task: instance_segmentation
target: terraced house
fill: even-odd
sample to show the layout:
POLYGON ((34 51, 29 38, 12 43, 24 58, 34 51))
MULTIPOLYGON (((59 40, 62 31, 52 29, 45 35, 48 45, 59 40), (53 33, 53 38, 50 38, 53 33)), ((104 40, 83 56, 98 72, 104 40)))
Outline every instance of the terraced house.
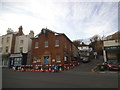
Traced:
POLYGON ((40 33, 33 38, 32 37, 32 42, 31 61, 32 64, 46 64, 44 65, 49 64, 63 64, 68 63, 72 60, 73 56, 72 46, 73 44, 71 40, 63 33, 57 33, 46 28, 47 29, 43 28, 40 33))
POLYGON ((23 33, 20 27, 18 32, 14 32, 11 28, 8 28, 7 33, 7 34, 0 36, 0 54, 2 57, 2 66, 4 67, 8 67, 9 61, 9 57, 10 53, 14 53, 15 45, 15 40, 16 36, 20 36, 24 34, 23 33))

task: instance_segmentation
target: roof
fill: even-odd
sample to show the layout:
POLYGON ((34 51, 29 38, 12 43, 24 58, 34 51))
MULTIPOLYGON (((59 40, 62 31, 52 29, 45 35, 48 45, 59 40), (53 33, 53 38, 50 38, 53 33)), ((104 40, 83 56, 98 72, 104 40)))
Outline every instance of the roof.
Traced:
POLYGON ((90 46, 82 42, 82 44, 80 44, 80 48, 82 46, 90 46))
POLYGON ((58 33, 54 31, 50 30, 46 28, 43 28, 39 34, 38 34, 33 38, 31 39, 38 39, 40 35, 46 32, 46 31, 49 32, 53 33, 55 36, 61 36, 61 35, 68 39, 72 44, 72 41, 63 33, 58 33))

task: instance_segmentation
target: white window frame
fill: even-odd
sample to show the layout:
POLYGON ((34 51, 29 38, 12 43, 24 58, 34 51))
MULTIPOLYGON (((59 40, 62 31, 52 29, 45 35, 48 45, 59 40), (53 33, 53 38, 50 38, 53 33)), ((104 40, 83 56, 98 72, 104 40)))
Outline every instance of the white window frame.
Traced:
POLYGON ((35 55, 33 58, 33 63, 37 63, 37 57, 35 55))
POLYGON ((60 40, 55 40, 55 47, 59 47, 60 45, 60 40))
POLYGON ((61 62, 61 56, 60 55, 56 55, 56 62, 61 62))
POLYGON ((49 45, 49 43, 46 39, 45 43, 45 47, 46 49, 49 45))
POLYGON ((39 46, 39 42, 35 42, 35 48, 38 48, 39 46))

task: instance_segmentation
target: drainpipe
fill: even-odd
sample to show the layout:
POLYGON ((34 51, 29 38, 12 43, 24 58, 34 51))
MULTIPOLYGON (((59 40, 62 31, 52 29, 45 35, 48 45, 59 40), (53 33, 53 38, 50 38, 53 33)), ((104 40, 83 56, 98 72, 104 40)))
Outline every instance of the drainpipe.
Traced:
POLYGON ((103 48, 103 52, 104 62, 107 62, 106 52, 103 48))

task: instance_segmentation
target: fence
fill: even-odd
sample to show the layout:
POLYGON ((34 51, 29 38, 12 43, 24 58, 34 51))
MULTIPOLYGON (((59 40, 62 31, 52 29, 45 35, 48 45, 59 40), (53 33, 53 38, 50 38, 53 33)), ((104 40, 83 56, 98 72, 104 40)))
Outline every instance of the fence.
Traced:
MULTIPOLYGON (((53 65, 49 65, 51 64, 47 65, 22 65, 14 67, 13 66, 13 71, 32 71, 35 72, 33 71, 47 72, 54 72, 54 70, 53 65)), ((76 66, 80 65, 80 62, 74 62, 76 61, 72 62, 69 64, 56 64, 58 67, 58 72, 66 71, 71 69, 75 67, 76 66)))

